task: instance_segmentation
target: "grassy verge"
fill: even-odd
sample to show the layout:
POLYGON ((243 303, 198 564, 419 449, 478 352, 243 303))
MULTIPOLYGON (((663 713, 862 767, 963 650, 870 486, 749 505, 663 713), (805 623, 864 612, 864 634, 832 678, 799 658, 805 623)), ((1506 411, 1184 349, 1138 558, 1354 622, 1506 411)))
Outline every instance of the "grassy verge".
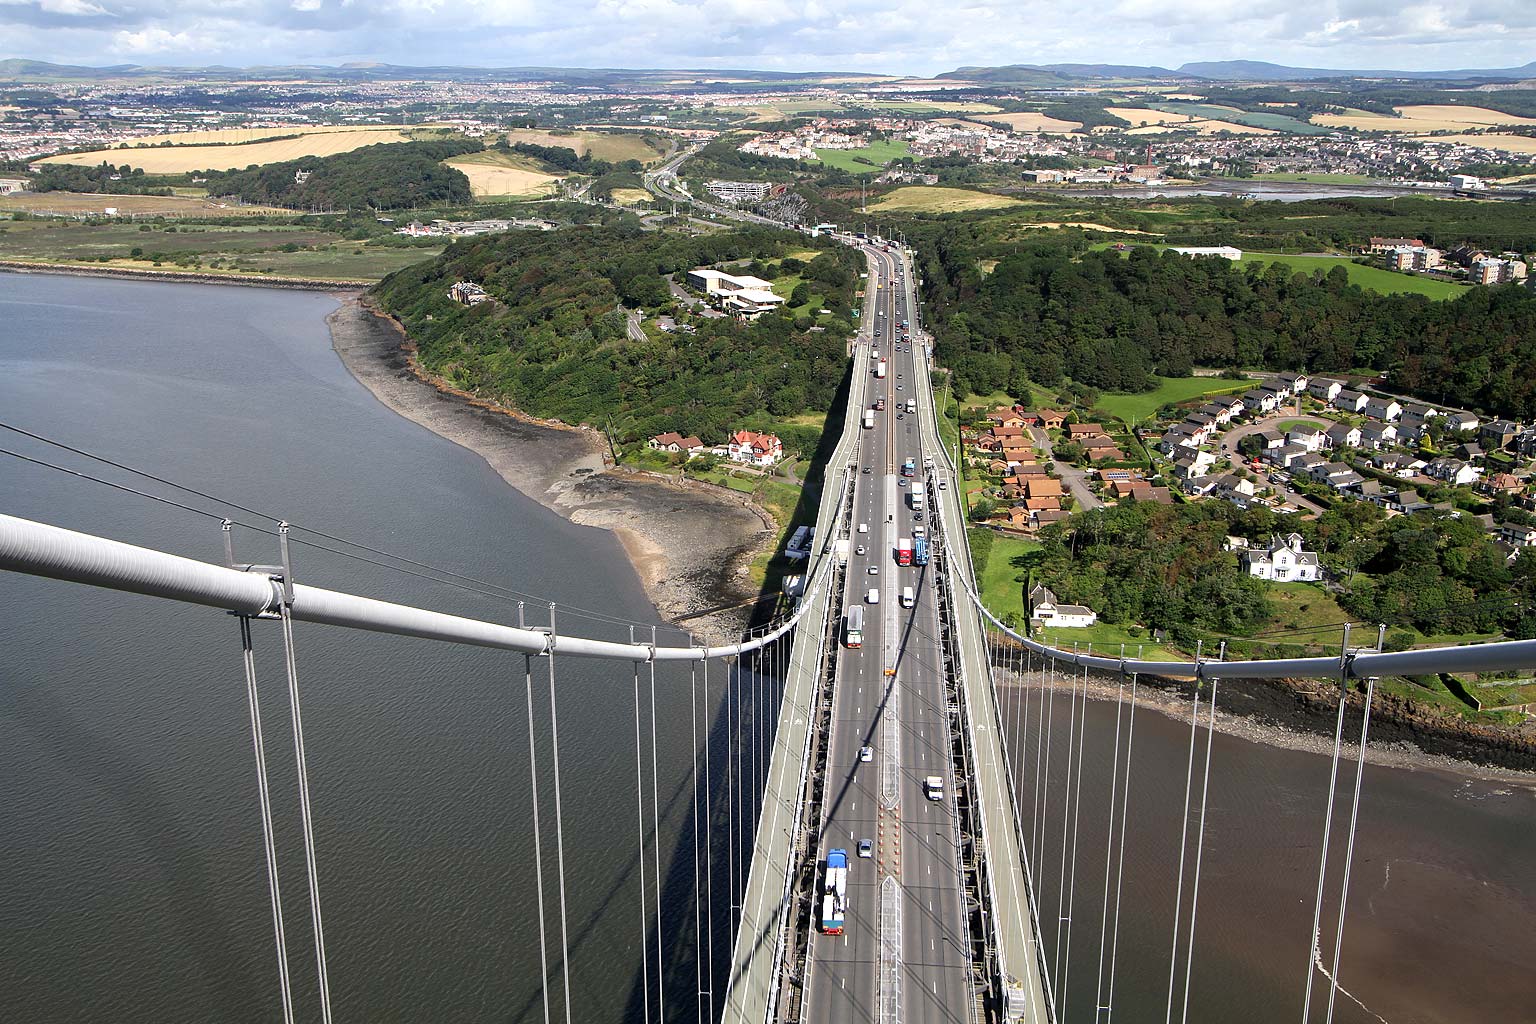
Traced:
POLYGON ((1152 417, 1164 404, 1186 401, 1196 398, 1241 392, 1253 387, 1256 382, 1248 379, 1238 381, 1207 377, 1169 378, 1163 377, 1158 388, 1147 392, 1128 394, 1109 393, 1101 395, 1095 407, 1130 425, 1152 417))
POLYGON ((1146 660, 1167 661, 1185 660, 1183 656, 1151 640, 1146 630, 1140 627, 1100 622, 1093 626, 1080 628, 1042 629, 1033 637, 1043 643, 1070 650, 1076 645, 1084 651, 1091 642, 1097 652, 1118 656, 1121 644, 1125 645, 1127 657, 1138 656, 1146 660))

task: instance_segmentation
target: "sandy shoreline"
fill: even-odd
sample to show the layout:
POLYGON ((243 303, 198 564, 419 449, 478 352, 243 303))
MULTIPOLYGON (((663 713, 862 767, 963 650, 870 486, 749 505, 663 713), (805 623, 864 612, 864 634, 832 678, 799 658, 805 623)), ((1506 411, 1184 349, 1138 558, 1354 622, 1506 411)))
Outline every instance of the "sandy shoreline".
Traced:
POLYGON ((335 351, 355 378, 391 410, 480 455, 508 485, 573 522, 614 531, 654 605, 665 618, 714 643, 739 639, 758 595, 746 572, 761 545, 776 539, 760 511, 739 494, 605 466, 599 433, 542 423, 499 410, 470 396, 441 389, 417 374, 407 351, 408 339, 396 321, 372 310, 354 293, 327 319, 335 351))

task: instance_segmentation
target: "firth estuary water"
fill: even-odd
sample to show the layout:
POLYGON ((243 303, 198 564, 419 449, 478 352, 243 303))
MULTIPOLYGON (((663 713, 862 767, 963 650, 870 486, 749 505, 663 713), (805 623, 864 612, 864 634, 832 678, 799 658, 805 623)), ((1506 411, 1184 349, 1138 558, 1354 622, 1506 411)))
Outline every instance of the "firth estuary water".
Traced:
MULTIPOLYGON (((0 960, 0 1020, 24 1022, 262 1022, 280 1019, 272 930, 236 622, 222 613, 48 581, 0 574, 0 960)), ((323 318, 337 305, 329 296, 235 288, 0 274, 0 419, 248 506, 527 593, 529 622, 542 622, 547 600, 648 626, 657 617, 612 535, 570 524, 507 487, 477 456, 391 413, 351 378, 331 350, 323 318)), ((336 1021, 542 1021, 530 801, 545 808, 546 873, 552 869, 550 783, 529 783, 522 657, 300 624, 298 651, 332 994, 336 1021)), ((1530 1020, 1536 994, 1529 963, 1536 926, 1536 806, 1529 786, 1486 782, 1448 773, 1367 767, 1343 966, 1338 1021, 1453 1022, 1530 1020)), ((1189 1017, 1278 1023, 1299 1018, 1327 759, 1216 736, 1189 1017)), ((563 660, 558 667, 574 1020, 597 1023, 642 1020, 631 679, 626 668, 563 660)), ((1138 722, 1115 1018, 1127 1022, 1163 1020, 1188 728, 1150 711, 1138 722)), ((0 455, 0 511, 213 561, 223 558, 219 522, 0 455)), ((667 1019, 694 1020, 689 675, 676 669, 658 674, 662 892, 669 944, 667 1019)), ((255 623, 298 1019, 318 1020, 291 742, 275 626, 255 623)), ((1067 1021, 1092 1021, 1113 705, 1090 705, 1067 1021)), ((295 573, 303 582, 514 622, 515 606, 300 545, 295 573)), ((2 447, 162 494, 169 490, 4 432, 2 447)), ((628 627, 561 611, 560 629, 622 639, 628 627)), ((272 538, 237 528, 238 558, 275 561, 272 538)), ((1042 911, 1055 918, 1057 858, 1040 863, 1042 911)), ((1044 807, 1058 844, 1060 777, 1044 807)), ((547 707, 539 708, 542 766, 549 765, 547 707)))

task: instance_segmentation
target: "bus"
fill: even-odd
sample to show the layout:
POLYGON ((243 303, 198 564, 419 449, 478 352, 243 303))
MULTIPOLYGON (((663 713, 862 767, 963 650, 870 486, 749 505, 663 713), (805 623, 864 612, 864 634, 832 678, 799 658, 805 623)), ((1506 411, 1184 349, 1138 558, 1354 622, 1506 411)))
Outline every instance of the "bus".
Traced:
POLYGON ((851 649, 861 648, 862 644, 863 622, 863 607, 859 605, 854 605, 848 609, 845 617, 844 638, 845 646, 851 649))

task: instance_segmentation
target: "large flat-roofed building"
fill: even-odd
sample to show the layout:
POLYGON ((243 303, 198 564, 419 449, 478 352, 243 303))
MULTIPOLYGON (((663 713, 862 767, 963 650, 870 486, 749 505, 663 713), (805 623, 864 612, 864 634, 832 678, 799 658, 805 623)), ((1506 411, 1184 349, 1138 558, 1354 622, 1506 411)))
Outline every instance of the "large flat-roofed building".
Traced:
POLYGON ((1187 257, 1197 257, 1216 256, 1235 261, 1241 260, 1242 250, 1229 246, 1213 246, 1211 247, 1171 247, 1171 251, 1187 257))
POLYGON ((771 188, 770 182, 759 182, 720 180, 707 181, 705 187, 708 192, 725 201, 735 204, 747 202, 760 202, 769 196, 771 188))
POLYGON ((747 275, 737 276, 710 268, 700 268, 688 272, 687 279, 689 286, 705 293, 722 309, 751 316, 779 307, 786 301, 772 290, 771 282, 747 275))

